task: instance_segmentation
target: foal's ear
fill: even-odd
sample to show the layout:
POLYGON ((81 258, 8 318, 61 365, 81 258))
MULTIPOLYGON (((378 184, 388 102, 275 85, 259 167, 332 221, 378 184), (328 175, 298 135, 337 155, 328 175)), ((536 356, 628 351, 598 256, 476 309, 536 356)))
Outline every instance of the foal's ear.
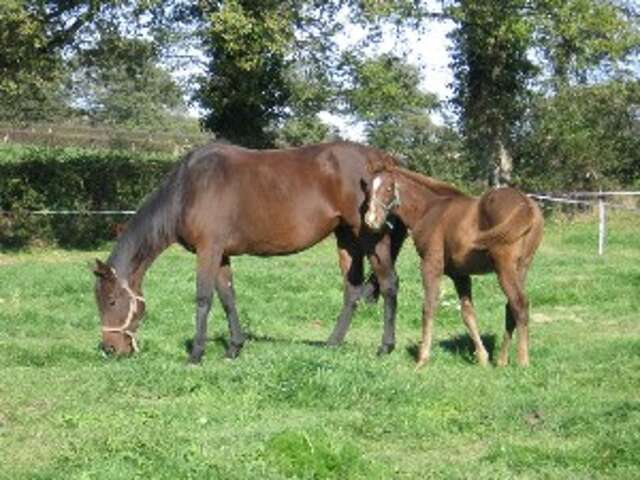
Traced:
POLYGON ((95 276, 105 279, 110 278, 115 278, 115 273, 112 267, 111 267, 105 263, 98 259, 95 259, 95 263, 89 261, 89 267, 95 276))
POLYGON ((397 161, 391 156, 385 153, 383 153, 375 158, 369 159, 367 163, 367 169, 369 173, 373 175, 385 171, 390 171, 397 166, 397 161))

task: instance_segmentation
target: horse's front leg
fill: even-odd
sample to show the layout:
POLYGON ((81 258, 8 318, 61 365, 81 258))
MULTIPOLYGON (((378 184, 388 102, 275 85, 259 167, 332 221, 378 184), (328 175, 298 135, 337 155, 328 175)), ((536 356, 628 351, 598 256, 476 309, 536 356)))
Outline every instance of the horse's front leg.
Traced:
POLYGON ((422 272, 424 295, 424 299, 422 317, 422 336, 417 360, 416 371, 427 363, 430 357, 432 339, 433 321, 438 302, 440 290, 440 280, 443 273, 442 262, 436 260, 428 257, 422 262, 422 272))
MULTIPOLYGON (((388 221, 391 222, 392 226, 384 235, 388 236, 390 241, 390 247, 391 263, 394 268, 398 255, 407 236, 407 227, 396 217, 390 216, 388 221)), ((380 293, 380 287, 376 273, 371 273, 364 285, 362 297, 367 303, 376 303, 380 293)))
POLYGON ((245 342, 245 336, 241 328, 239 321, 235 303, 235 291, 234 291, 232 274, 229 257, 224 256, 216 280, 216 290, 223 306, 227 318, 230 334, 230 341, 225 356, 232 359, 238 356, 245 342))
POLYGON ((196 328, 189 359, 189 362, 196 364, 200 362, 204 353, 207 334, 207 318, 211 308, 214 283, 219 271, 222 258, 222 254, 210 248, 198 249, 197 259, 196 298, 196 328))

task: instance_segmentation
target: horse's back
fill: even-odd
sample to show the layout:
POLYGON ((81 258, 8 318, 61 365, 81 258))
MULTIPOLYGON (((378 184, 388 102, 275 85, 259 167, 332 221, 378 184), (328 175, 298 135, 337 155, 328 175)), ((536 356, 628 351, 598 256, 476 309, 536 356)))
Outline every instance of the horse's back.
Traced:
POLYGON ((252 150, 225 144, 207 147, 192 154, 187 161, 187 189, 186 222, 191 229, 193 237, 222 237, 232 253, 252 253, 265 254, 288 253, 305 248, 327 236, 341 223, 345 222, 359 228, 359 206, 364 200, 364 193, 359 182, 366 174, 367 149, 354 144, 338 142, 285 150, 252 150))

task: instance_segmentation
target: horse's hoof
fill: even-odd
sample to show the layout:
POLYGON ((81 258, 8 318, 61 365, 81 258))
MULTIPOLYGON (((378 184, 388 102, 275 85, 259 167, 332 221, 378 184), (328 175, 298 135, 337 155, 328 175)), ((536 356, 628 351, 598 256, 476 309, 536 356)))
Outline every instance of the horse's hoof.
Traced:
POLYGON ((387 355, 391 353, 392 353, 395 348, 395 344, 381 344, 378 348, 377 352, 377 356, 379 357, 387 355))
POLYGON ((195 355, 191 354, 188 359, 187 364, 191 366, 197 366, 201 364, 202 356, 202 354, 198 355, 195 355))
POLYGON ((239 356, 240 352, 242 349, 243 345, 237 345, 231 344, 225 352, 224 358, 229 359, 235 359, 239 356))
POLYGON ((333 348, 338 347, 343 344, 343 340, 339 340, 332 337, 331 337, 325 342, 325 346, 328 347, 333 348))

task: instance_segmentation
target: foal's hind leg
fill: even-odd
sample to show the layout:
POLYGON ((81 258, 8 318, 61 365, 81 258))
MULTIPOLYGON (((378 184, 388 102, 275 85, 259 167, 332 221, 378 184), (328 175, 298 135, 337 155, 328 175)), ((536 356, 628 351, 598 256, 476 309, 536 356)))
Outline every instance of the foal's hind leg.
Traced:
POLYGON ((203 355, 205 347, 207 331, 207 318, 211 308, 214 283, 219 271, 222 255, 210 248, 203 248, 198 250, 197 258, 196 313, 196 328, 189 359, 190 363, 199 363, 203 355))
POLYGON ((343 342, 349 327, 359 299, 362 291, 363 275, 363 256, 362 251, 351 231, 346 228, 341 228, 336 231, 336 236, 338 245, 339 261, 340 268, 343 274, 344 286, 343 306, 333 331, 327 341, 327 345, 332 346, 337 346, 343 342))
POLYGON ((440 290, 440 282, 442 274, 442 262, 427 258, 422 263, 422 271, 424 294, 424 298, 422 322, 422 337, 420 345, 416 370, 420 368, 428 362, 430 355, 432 340, 433 320, 437 306, 440 290))
POLYGON ((245 336, 240 326, 235 303, 235 294, 229 257, 224 256, 222 262, 220 269, 216 279, 216 290, 223 306, 228 322, 230 334, 230 339, 229 346, 225 354, 226 358, 236 358, 243 346, 245 341, 245 336))
POLYGON ((467 275, 452 278, 458 295, 460 300, 461 315, 475 347, 475 355, 478 362, 482 367, 488 365, 489 356, 483 344, 478 328, 472 300, 472 290, 471 277, 467 275))
POLYGON ((506 329, 503 341, 497 362, 498 366, 506 366, 508 362, 508 352, 514 328, 514 326, 517 330, 518 335, 517 356, 519 365, 524 366, 529 366, 528 343, 528 322, 529 318, 528 309, 528 301, 524 292, 523 283, 524 274, 518 272, 515 266, 515 262, 512 262, 505 266, 497 266, 498 279, 503 290, 508 300, 506 307, 505 323, 506 329))

